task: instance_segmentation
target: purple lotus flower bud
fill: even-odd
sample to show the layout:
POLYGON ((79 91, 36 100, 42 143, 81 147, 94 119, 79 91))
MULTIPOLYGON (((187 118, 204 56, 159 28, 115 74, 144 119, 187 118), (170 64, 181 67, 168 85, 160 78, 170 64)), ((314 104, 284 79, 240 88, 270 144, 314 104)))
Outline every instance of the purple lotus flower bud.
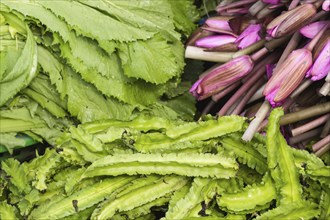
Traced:
POLYGON ((311 80, 316 81, 322 79, 327 76, 327 75, 330 71, 330 41, 329 39, 318 56, 315 61, 313 65, 310 69, 306 75, 307 77, 311 77, 311 80))
POLYGON ((275 38, 279 38, 287 34, 290 34, 294 32, 301 27, 307 22, 315 15, 317 11, 314 5, 312 4, 303 4, 278 16, 270 22, 267 26, 267 32, 271 37, 275 38))
POLYGON ((329 0, 325 0, 322 5, 322 9, 325 11, 330 11, 330 1, 329 0))
POLYGON ((228 62, 224 64, 213 67, 203 74, 204 76, 193 85, 190 91, 198 100, 204 99, 211 96, 216 92, 218 92, 222 89, 230 85, 249 73, 253 69, 254 63, 249 55, 244 55, 239 57, 235 58, 228 62))
POLYGON ((238 43, 238 48, 241 49, 245 48, 253 44, 261 39, 260 34, 262 27, 262 25, 260 24, 250 24, 238 37, 235 42, 237 45, 238 43))
POLYGON ((298 86, 304 78, 306 73, 312 65, 312 55, 310 51, 304 48, 300 49, 291 52, 287 59, 277 67, 274 71, 272 76, 267 83, 263 91, 263 93, 266 98, 273 107, 280 105, 298 86))
POLYGON ((230 17, 209 17, 205 22, 206 25, 212 28, 220 29, 223 30, 228 31, 232 31, 232 30, 230 26, 228 21, 230 17))
POLYGON ((282 1, 280 0, 262 0, 262 2, 269 4, 277 5, 278 4, 282 1))
POLYGON ((304 36, 311 39, 315 37, 316 36, 318 32, 320 32, 323 27, 329 23, 329 21, 318 21, 307 25, 300 29, 300 33, 304 36))
POLYGON ((195 46, 207 48, 211 48, 223 45, 225 44, 234 42, 236 39, 237 38, 229 35, 214 35, 216 36, 212 36, 204 37, 199 39, 195 42, 195 46))

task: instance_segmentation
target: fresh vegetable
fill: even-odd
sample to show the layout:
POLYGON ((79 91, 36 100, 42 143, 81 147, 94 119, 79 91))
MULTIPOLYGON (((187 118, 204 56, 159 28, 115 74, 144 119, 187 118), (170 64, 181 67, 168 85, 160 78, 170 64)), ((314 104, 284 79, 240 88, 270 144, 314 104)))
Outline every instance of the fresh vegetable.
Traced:
MULTIPOLYGON (((186 56, 192 51, 202 52, 195 57, 206 54, 213 61, 230 61, 202 74, 191 90, 199 100, 211 95, 216 101, 239 87, 241 77, 244 84, 226 103, 217 117, 205 114, 197 121, 193 120, 195 110, 193 97, 187 93, 191 82, 180 82, 196 77, 201 69, 201 62, 186 61, 190 63, 181 79, 184 63, 182 41, 193 31, 198 13, 191 1, 168 1, 66 0, 59 2, 36 0, 21 1, 3 0, 0 4, 0 38, 5 44, 0 47, 1 64, 5 67, 0 72, 0 85, 13 86, 0 88, 6 93, 0 106, 1 127, 0 134, 2 148, 10 152, 0 155, 0 219, 7 219, 244 219, 330 219, 330 175, 329 158, 322 156, 327 150, 327 114, 308 123, 312 131, 304 127, 297 130, 323 134, 323 139, 313 144, 314 154, 302 149, 291 148, 291 144, 300 141, 288 138, 282 127, 304 119, 326 113, 329 103, 317 98, 313 106, 296 113, 285 113, 289 104, 272 109, 266 100, 265 105, 251 122, 254 110, 243 108, 261 85, 268 80, 261 75, 274 69, 275 77, 268 89, 283 83, 285 89, 278 87, 287 95, 287 86, 282 78, 294 74, 290 65, 302 62, 292 55, 285 61, 292 49, 292 42, 282 51, 280 47, 286 44, 289 36, 312 19, 322 21, 321 1, 307 1, 300 6, 298 1, 224 0, 217 7, 208 1, 198 11, 210 15, 207 9, 215 7, 216 13, 227 16, 206 19, 200 35, 208 35, 195 45, 208 48, 186 47, 186 56), (48 142, 34 152, 17 148, 43 141, 48 142), (210 39, 230 39, 226 44, 209 44, 210 39), (251 127, 258 128, 260 123, 267 127, 260 133, 251 132, 251 127), (251 136, 248 142, 241 140, 247 132, 251 136), (303 9, 310 10, 305 14, 295 14, 303 9), (231 35, 213 38, 210 34, 231 35), (263 27, 268 28, 268 36, 264 36, 263 27), (282 62, 286 75, 280 72, 282 62), (274 63, 279 59, 276 67, 267 64, 274 63), (269 113, 268 121, 261 121, 269 113), (324 129, 316 128, 324 123, 324 129), (250 20, 255 15, 259 20, 250 20), (242 96, 242 103, 236 102, 242 96), (287 8, 288 12, 278 13, 287 8)), ((320 26, 306 48, 297 50, 308 56, 310 69, 295 73, 306 72, 315 78, 324 74, 317 65, 325 59, 327 25, 320 26)), ((188 40, 188 45, 200 37, 193 34, 188 40)), ((299 36, 297 31, 291 38, 294 45, 299 36)), ((292 79, 300 82, 300 77, 292 79)))
POLYGON ((74 1, 66 0, 62 2, 5 0, 0 3, 1 31, 1 60, 0 91, 1 123, 0 134, 2 138, 1 145, 12 153, 13 148, 25 145, 19 136, 24 134, 38 142, 45 141, 53 145, 53 138, 57 138, 70 124, 106 119, 117 119, 126 120, 132 118, 137 113, 141 111, 156 115, 168 112, 168 117, 192 120, 194 112, 194 100, 186 95, 190 84, 184 83, 179 87, 184 66, 184 47, 180 37, 188 36, 195 27, 193 21, 198 18, 198 13, 191 1, 185 0, 177 3, 169 0, 140 2, 108 0, 96 1, 74 1), (66 121, 66 126, 57 126, 58 122, 66 121), (42 117, 39 110, 35 114, 35 109, 43 109, 42 117), (54 131, 52 136, 47 136, 50 130, 54 131), (35 132, 36 127, 41 132, 35 132), (13 111, 10 116, 6 113, 13 111))
POLYGON ((94 219, 120 219, 125 216, 137 218, 149 214, 165 215, 164 219, 182 219, 195 217, 234 218, 232 214, 244 219, 252 215, 258 219, 282 218, 286 219, 303 218, 308 219, 321 216, 329 218, 329 166, 324 164, 322 160, 306 151, 293 149, 288 146, 279 129, 279 122, 284 110, 277 108, 270 115, 266 138, 260 135, 255 136, 252 142, 244 146, 240 136, 248 126, 243 117, 228 116, 217 119, 209 118, 199 122, 182 122, 161 118, 142 116, 129 121, 111 120, 87 123, 71 127, 70 131, 64 133, 58 141, 57 149, 48 149, 45 154, 21 165, 16 159, 7 159, 1 163, 3 192, 1 197, 9 202, 2 202, 3 210, 2 215, 11 215, 17 218, 39 219, 44 218, 60 219, 65 217, 74 218, 81 216, 94 219), (142 154, 137 140, 159 135, 172 141, 147 153, 142 154), (241 123, 235 129, 218 126, 222 119, 230 124, 241 123), (212 133, 213 128, 221 128, 218 136, 212 133), (200 129, 209 132, 195 134, 200 129))
POLYGON ((206 100, 210 101, 201 112, 201 116, 210 113, 216 113, 220 116, 225 115, 240 115, 253 119, 241 138, 246 141, 251 141, 256 132, 263 132, 271 109, 278 106, 283 106, 286 115, 291 115, 296 120, 282 128, 291 145, 300 148, 312 148, 315 154, 319 156, 325 155, 329 150, 329 123, 325 124, 325 120, 321 120, 330 111, 328 99, 330 89, 329 84, 330 59, 329 54, 329 29, 328 6, 327 1, 278 1, 246 0, 240 1, 226 0, 211 8, 207 8, 214 13, 205 15, 205 19, 188 40, 185 54, 186 58, 201 60, 210 62, 210 68, 203 72, 189 90, 198 101, 206 100), (297 117, 302 113, 298 110, 308 108, 307 115, 313 115, 302 120, 297 117), (298 134, 291 131, 298 126, 306 132, 298 134), (313 114, 319 108, 318 104, 324 104, 324 111, 313 114), (314 116, 319 116, 320 120, 311 117, 314 116))

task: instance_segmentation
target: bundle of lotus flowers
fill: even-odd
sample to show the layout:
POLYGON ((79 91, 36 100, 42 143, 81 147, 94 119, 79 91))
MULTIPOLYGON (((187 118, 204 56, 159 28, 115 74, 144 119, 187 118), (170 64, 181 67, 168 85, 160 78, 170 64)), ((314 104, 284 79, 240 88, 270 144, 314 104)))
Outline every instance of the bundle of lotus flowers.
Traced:
POLYGON ((208 16, 187 41, 185 57, 210 62, 215 65, 204 72, 190 89, 191 94, 198 100, 210 100, 201 113, 204 116, 217 106, 217 116, 237 114, 251 119, 249 126, 241 138, 246 141, 250 141, 256 132, 262 132, 267 122, 267 117, 271 109, 275 107, 282 107, 286 113, 281 120, 282 130, 291 146, 302 148, 310 147, 319 156, 330 150, 330 104, 329 100, 330 90, 330 0, 244 0, 240 1, 224 0, 216 7, 212 16, 208 16), (220 101, 221 105, 214 105, 220 101))

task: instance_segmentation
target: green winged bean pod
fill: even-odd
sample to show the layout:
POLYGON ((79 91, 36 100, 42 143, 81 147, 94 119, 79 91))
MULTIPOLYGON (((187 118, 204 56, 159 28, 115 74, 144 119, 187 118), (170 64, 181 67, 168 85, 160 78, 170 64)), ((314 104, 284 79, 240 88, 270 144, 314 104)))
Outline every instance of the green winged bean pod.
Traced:
POLYGON ((192 153, 188 154, 182 153, 174 154, 176 153, 166 154, 146 154, 137 153, 133 154, 117 154, 113 156, 107 156, 92 163, 87 169, 83 176, 87 177, 104 176, 108 175, 115 176, 125 174, 131 175, 142 174, 148 175, 149 174, 158 174, 163 175, 174 174, 186 176, 228 178, 235 176, 238 168, 238 165, 234 159, 230 157, 223 156, 219 154, 210 154, 192 153))

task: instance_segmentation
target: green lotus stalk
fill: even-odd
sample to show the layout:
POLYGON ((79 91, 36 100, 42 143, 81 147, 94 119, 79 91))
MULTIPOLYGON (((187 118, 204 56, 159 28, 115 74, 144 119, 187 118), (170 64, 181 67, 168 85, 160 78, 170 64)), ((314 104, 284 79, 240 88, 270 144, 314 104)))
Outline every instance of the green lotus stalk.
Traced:
POLYGON ((326 103, 319 104, 305 109, 299 111, 286 114, 281 118, 280 123, 281 125, 285 125, 293 123, 306 119, 316 116, 324 114, 330 112, 330 102, 326 102, 326 103))

